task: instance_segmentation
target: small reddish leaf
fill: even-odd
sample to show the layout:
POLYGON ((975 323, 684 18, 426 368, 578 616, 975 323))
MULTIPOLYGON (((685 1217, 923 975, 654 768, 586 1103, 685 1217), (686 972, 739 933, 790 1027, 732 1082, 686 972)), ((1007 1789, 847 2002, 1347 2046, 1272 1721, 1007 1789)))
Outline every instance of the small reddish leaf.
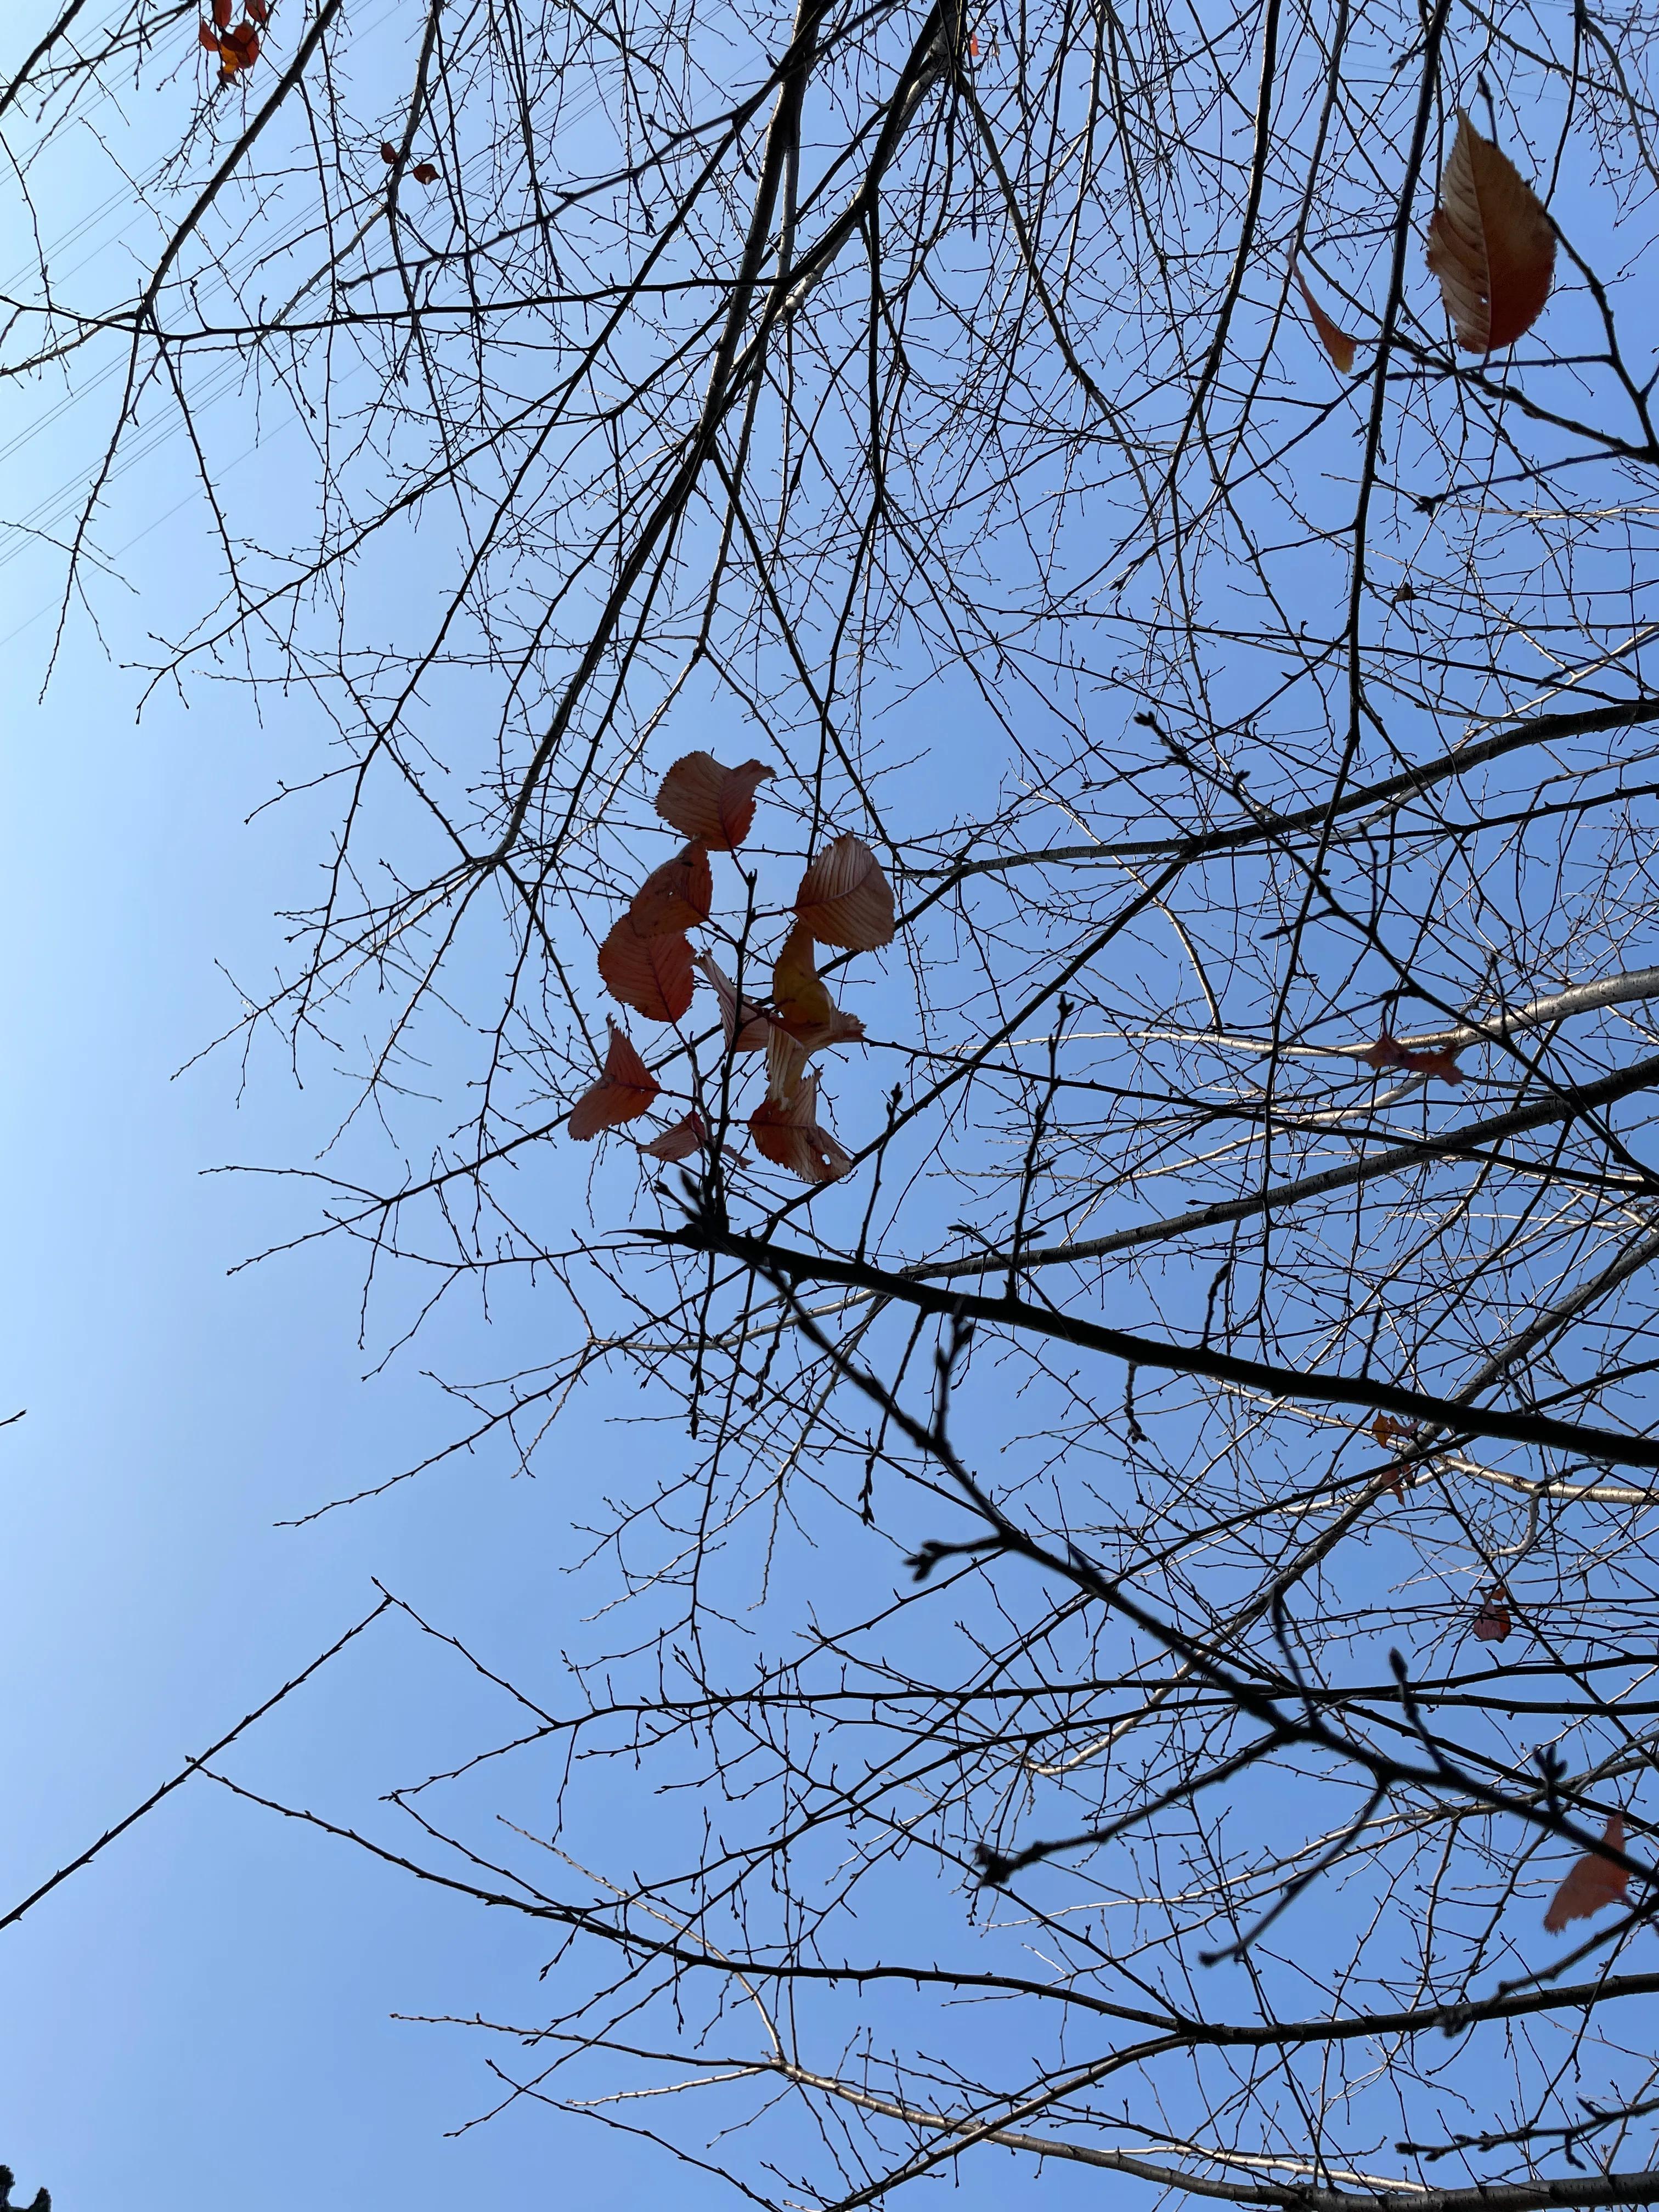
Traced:
POLYGON ((410 173, 415 181, 422 185, 429 185, 437 179, 441 173, 437 166, 430 161, 423 161, 414 165, 410 173))
POLYGON ((1458 1048, 1447 1046, 1411 1048, 1385 1032, 1359 1056, 1378 1072, 1395 1069, 1436 1076, 1450 1084, 1462 1084, 1466 1073, 1457 1066, 1455 1054, 1458 1048))
POLYGON ((611 1040, 602 1075, 574 1103, 568 1119, 568 1134, 578 1140, 590 1139, 604 1129, 626 1123, 649 1111, 661 1089, 619 1025, 607 1017, 611 1040))
POLYGON ((1339 373, 1346 375, 1352 370, 1358 341, 1343 331, 1317 301, 1298 270, 1297 281, 1320 343, 1339 373))
POLYGON ((1429 227, 1427 264, 1437 279, 1458 346, 1482 356, 1504 348, 1522 336, 1540 316, 1551 289, 1556 252, 1555 234, 1542 204, 1505 155, 1476 131, 1461 109, 1456 135, 1442 176, 1440 203, 1429 227))
POLYGON ((640 1145, 641 1154, 665 1162, 678 1162, 708 1145, 708 1130, 701 1116, 693 1110, 653 1141, 640 1145))
POLYGON ((251 23, 244 22, 225 32, 220 40, 219 47, 222 62, 226 70, 232 71, 251 68, 258 57, 259 46, 258 34, 251 23))
POLYGON ((890 885, 873 854, 857 836, 848 835, 838 838, 811 862, 802 878, 795 898, 795 911, 803 927, 817 940, 864 951, 888 945, 894 933, 894 902, 890 885))
POLYGON ((830 1043, 863 1039, 863 1023, 838 1008, 816 971, 811 935, 799 925, 786 941, 775 966, 773 982, 773 1026, 767 1042, 769 1097, 775 1103, 793 1097, 809 1057, 830 1043))
POLYGON ((398 159, 398 149, 389 142, 382 142, 379 149, 380 158, 389 167, 395 167, 398 159))
POLYGON ((204 49, 216 55, 219 50, 219 40, 215 30, 208 22, 201 21, 198 25, 198 41, 204 49))
POLYGON ((613 997, 653 1021, 678 1022, 690 1006, 695 987, 689 940, 682 933, 641 939, 626 915, 615 924, 599 951, 598 963, 600 976, 613 997))
POLYGON ((266 0, 245 0, 245 15, 258 26, 264 27, 269 22, 269 8, 266 0))
POLYGON ((700 926, 708 920, 712 907, 713 884, 706 846, 693 840, 676 857, 653 871, 633 897, 628 914, 636 933, 644 938, 700 926))
POLYGON ((971 58, 977 59, 980 52, 979 41, 976 35, 970 35, 969 42, 969 55, 971 58))
MULTIPOLYGON (((1626 1901, 1629 1877, 1625 1870, 1595 1850, 1583 1854, 1574 1864, 1557 1890, 1546 1913, 1543 1924, 1547 1932, 1559 1933, 1572 1920, 1590 1917, 1607 1905, 1626 1901)), ((1626 1844, 1623 1815, 1616 1811, 1607 1818, 1602 1843, 1621 1852, 1626 1844)))
POLYGON ((1473 1633, 1480 1641, 1505 1641, 1512 1632, 1512 1620, 1507 1606, 1507 1593, 1501 1583, 1494 1586, 1486 1597, 1474 1623, 1473 1633))
POLYGON ((816 1077, 807 1077, 787 1103, 769 1100, 755 1110, 748 1123, 757 1150, 764 1157, 808 1184, 820 1184, 837 1179, 848 1170, 853 1162, 834 1137, 817 1124, 816 1117, 816 1077))
POLYGON ((222 32, 228 28, 230 23, 233 12, 233 0, 211 0, 211 15, 214 24, 222 32))
POLYGON ((698 953, 694 961, 715 991, 720 1005, 723 1028, 728 1048, 739 1053, 765 1048, 774 1026, 760 1007, 746 998, 742 1003, 741 1026, 738 1030, 738 994, 735 986, 708 953, 698 953))
POLYGON ((655 801, 656 811, 684 836, 703 842, 712 850, 733 850, 743 843, 752 826, 756 788, 762 780, 774 776, 775 769, 752 759, 735 768, 726 768, 705 751, 693 751, 673 763, 663 780, 655 801))

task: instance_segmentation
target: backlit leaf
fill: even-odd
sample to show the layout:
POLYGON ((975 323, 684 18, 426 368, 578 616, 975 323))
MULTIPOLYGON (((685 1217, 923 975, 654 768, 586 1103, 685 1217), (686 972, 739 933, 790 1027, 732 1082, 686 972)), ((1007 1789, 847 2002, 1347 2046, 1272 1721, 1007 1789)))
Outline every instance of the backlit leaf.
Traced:
POLYGON ((706 847, 694 839, 676 857, 653 871, 635 895, 629 911, 635 932, 644 938, 700 926, 708 920, 713 900, 713 882, 706 847))
POLYGON ((640 1150, 643 1155, 670 1163, 683 1160, 708 1144, 708 1131, 701 1115, 693 1110, 653 1141, 641 1144, 640 1150))
MULTIPOLYGON (((1573 1920, 1590 1917, 1607 1905, 1626 1901, 1629 1877, 1625 1869, 1593 1850, 1580 1856, 1562 1881, 1544 1916, 1545 1930, 1557 1934, 1573 1920)), ((1615 1812, 1607 1818, 1602 1842, 1614 1850, 1623 1851, 1626 1841, 1623 1814, 1615 1812)))
POLYGON ((568 1119, 568 1134, 579 1140, 590 1139, 604 1129, 624 1124, 649 1111, 661 1088, 647 1068, 624 1031, 612 1020, 608 1020, 610 1042, 602 1076, 575 1103, 568 1119))
POLYGON ((599 950, 598 963, 600 976, 612 996, 651 1020, 676 1023, 688 1010, 694 992, 694 979, 690 943, 683 933, 641 938, 626 914, 614 926, 599 950))
POLYGON ((1347 374, 1352 370, 1358 341, 1343 331, 1320 305, 1299 270, 1296 279, 1321 344, 1340 374, 1347 374))
POLYGON ((1545 305, 1552 284, 1556 252, 1555 234, 1540 202, 1504 153, 1478 132, 1461 109, 1456 136, 1442 177, 1440 203, 1429 228, 1427 264, 1437 278, 1458 346, 1482 356, 1509 346, 1533 325, 1545 305))
POLYGON ((890 886, 873 853, 855 835, 836 838, 807 868, 796 894, 795 911, 803 927, 817 941, 861 951, 873 950, 890 943, 895 932, 894 902, 890 886))
POLYGON ((757 1150, 763 1157, 808 1184, 833 1182, 848 1170, 852 1161, 833 1136, 818 1125, 816 1116, 817 1078, 808 1076, 788 1102, 767 1101, 756 1109, 748 1124, 757 1150))
POLYGON ((1489 1593, 1474 1620, 1473 1632, 1480 1641, 1505 1641, 1512 1632, 1512 1620, 1506 1602, 1507 1592, 1499 1583, 1489 1593))
POLYGON ((219 50, 219 40, 215 29, 206 21, 198 22, 198 41, 205 50, 216 55, 219 50))
POLYGON ((746 999, 743 1000, 739 1027, 738 1000, 735 985, 708 953, 697 953, 694 963, 714 989, 720 1006, 722 1024, 728 1049, 741 1052, 765 1049, 774 1026, 759 1006, 746 999))
POLYGON ((776 772, 757 760, 727 769, 705 751, 693 751, 675 763, 665 776, 655 801, 656 811, 684 836, 702 842, 713 850, 732 850, 742 844, 752 826, 757 785, 776 772))

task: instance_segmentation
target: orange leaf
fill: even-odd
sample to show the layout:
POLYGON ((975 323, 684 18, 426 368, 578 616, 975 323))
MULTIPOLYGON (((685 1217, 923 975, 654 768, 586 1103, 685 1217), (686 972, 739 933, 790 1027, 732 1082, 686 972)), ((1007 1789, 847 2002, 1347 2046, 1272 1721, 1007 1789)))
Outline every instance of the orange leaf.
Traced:
POLYGON ((1459 109, 1457 133, 1442 177, 1440 203, 1429 228, 1427 264, 1437 279, 1458 345, 1482 356, 1508 347, 1528 330, 1544 308, 1551 288, 1556 252, 1555 234, 1543 206, 1504 153, 1474 130, 1465 112, 1459 109))
POLYGON ((1322 346, 1340 373, 1346 375, 1352 370, 1358 341, 1342 331, 1316 300, 1304 278, 1297 270, 1297 281, 1322 346))
POLYGON ((423 161, 414 165, 410 173, 415 181, 422 185, 428 185, 435 181, 441 173, 437 166, 432 162, 423 161))
POLYGON ((219 41, 216 32, 210 25, 202 21, 198 25, 198 40, 201 46, 206 50, 217 55, 219 48, 219 41))
POLYGON ((258 57, 259 46, 258 34, 251 23, 244 22, 225 32, 220 40, 219 49, 222 64, 227 71, 251 68, 258 57))
POLYGON ((701 1115, 693 1110, 653 1141, 641 1145, 640 1149, 643 1155, 670 1163, 681 1161, 708 1144, 708 1131, 701 1115))
POLYGON ((663 780, 655 801, 656 811, 684 836, 703 842, 713 850, 733 850, 744 842, 752 825, 756 786, 775 773, 775 769, 753 760, 728 769, 706 752, 695 750, 673 763, 663 780))
POLYGON ((763 1156, 806 1183, 819 1184, 837 1179, 849 1170, 852 1160, 830 1133, 820 1127, 816 1120, 816 1077, 810 1077, 801 1083, 793 1097, 786 1103, 768 1100, 751 1115, 749 1126, 757 1147, 763 1156))
POLYGON ((395 166, 398 159, 397 149, 389 142, 382 142, 379 149, 380 156, 384 163, 390 167, 395 166))
POLYGON ((245 13, 249 19, 260 27, 265 26, 269 20, 269 8, 266 0, 245 0, 245 13))
POLYGON ((835 840, 807 868, 796 894, 795 911, 802 926, 818 941, 864 951, 888 945, 894 933, 894 902, 890 886, 873 854, 857 836, 848 835, 835 840))
MULTIPOLYGON (((1592 1916, 1607 1905, 1626 1901, 1629 1877, 1625 1870, 1595 1850, 1583 1855, 1574 1864, 1557 1890, 1546 1913, 1543 1924, 1547 1932, 1559 1933, 1572 1920, 1592 1916)), ((1616 1811, 1607 1818, 1602 1843, 1621 1852, 1626 1844, 1623 1815, 1616 1811)))
POLYGON ((738 1026, 739 1014, 736 987, 708 954, 700 952, 694 962, 716 992, 720 1008, 722 1024, 728 1048, 738 1053, 765 1048, 774 1026, 760 1007, 746 999, 742 1003, 740 1030, 738 1026))
POLYGON ((1408 1070, 1427 1075, 1434 1075, 1449 1084, 1460 1084, 1465 1080, 1464 1072, 1456 1065, 1455 1048, 1443 1047, 1415 1050, 1402 1050, 1401 1065, 1408 1070))
POLYGON ((706 846, 694 840, 675 858, 653 871, 633 897, 628 914, 637 934, 647 938, 699 926, 707 921, 712 906, 713 885, 706 846))
POLYGON ((211 15, 215 25, 222 33, 229 26, 233 11, 232 0, 211 0, 211 15))
POLYGON ((602 1130, 630 1121, 649 1110, 661 1089, 619 1025, 607 1017, 611 1040, 601 1078, 576 1101, 568 1118, 568 1134, 578 1140, 589 1140, 602 1130))
POLYGON ((1474 1621, 1473 1632, 1478 1639, 1489 1642, 1506 1640, 1512 1631, 1512 1620, 1506 1603, 1507 1593, 1501 1583, 1492 1587, 1474 1621))
POLYGON ((626 915, 614 925, 599 951, 598 963, 600 976, 612 996, 653 1021, 677 1022, 688 1011, 693 994, 694 981, 689 941, 682 933, 641 939, 626 915))

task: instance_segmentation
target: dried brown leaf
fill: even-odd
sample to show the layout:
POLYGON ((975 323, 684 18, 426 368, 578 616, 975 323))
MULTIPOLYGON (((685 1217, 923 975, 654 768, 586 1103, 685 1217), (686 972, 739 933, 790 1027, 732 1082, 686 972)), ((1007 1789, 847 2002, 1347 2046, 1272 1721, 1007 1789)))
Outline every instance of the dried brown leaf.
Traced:
POLYGON ((1299 270, 1297 281, 1321 344, 1339 373, 1346 375, 1352 371, 1358 342, 1356 338, 1344 332, 1317 301, 1299 270))
POLYGON ((693 996, 694 979, 690 942, 683 933, 641 938, 626 914, 617 920, 600 948, 597 961, 601 978, 612 996, 651 1020, 676 1023, 686 1013, 693 996))
POLYGON ((1555 234, 1541 203, 1504 154, 1474 129, 1466 113, 1459 110, 1457 134, 1442 176, 1440 202, 1429 228, 1427 262, 1437 278, 1458 346, 1482 356, 1510 345, 1536 321, 1550 294, 1556 253, 1555 234))
POLYGON ((852 1160, 833 1136, 819 1126, 816 1119, 817 1079, 808 1076, 787 1102, 767 1101, 754 1111, 749 1125, 757 1149, 763 1157, 808 1184, 821 1184, 837 1179, 849 1170, 852 1160))
POLYGON ((794 909, 801 925, 816 940, 858 951, 875 950, 890 942, 896 927, 892 889, 873 853, 855 835, 839 837, 811 862, 800 881, 794 909))
POLYGON ((641 1144, 640 1150, 643 1155, 669 1163, 683 1160, 708 1144, 708 1131, 701 1115, 693 1110, 651 1142, 641 1144))
POLYGON ((752 826, 757 785, 776 771, 753 759, 735 768, 726 768, 705 751, 694 751, 676 761, 665 776, 655 801, 657 813, 687 837, 704 842, 712 850, 732 850, 742 844, 752 826))
POLYGON ((674 858, 654 870, 634 896, 628 915, 638 936, 647 938, 697 927, 707 921, 713 902, 713 883, 706 845, 693 840, 674 858))
POLYGON ((568 1120, 568 1134, 579 1140, 587 1140, 605 1128, 619 1126, 648 1112, 661 1089, 617 1023, 608 1018, 610 1042, 602 1076, 574 1104, 568 1120))
MULTIPOLYGON (((1629 1877, 1624 1869, 1595 1850, 1581 1856, 1560 1885, 1544 1916, 1546 1931, 1558 1934, 1572 1920, 1590 1917, 1607 1905, 1626 1901, 1629 1877)), ((1623 1851, 1626 1841, 1623 1814, 1615 1812, 1607 1818, 1602 1842, 1614 1850, 1623 1851)))

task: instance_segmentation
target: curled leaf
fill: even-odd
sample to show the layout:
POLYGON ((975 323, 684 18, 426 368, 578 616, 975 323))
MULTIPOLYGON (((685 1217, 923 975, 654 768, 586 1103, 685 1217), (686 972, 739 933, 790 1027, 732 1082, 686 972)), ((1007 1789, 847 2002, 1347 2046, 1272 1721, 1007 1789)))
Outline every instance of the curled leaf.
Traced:
POLYGON ((816 1116, 817 1078, 808 1076, 788 1102, 768 1101, 757 1109, 748 1123, 757 1148, 763 1157, 808 1184, 821 1184, 837 1179, 849 1170, 852 1161, 833 1136, 818 1125, 816 1116))
POLYGON ((568 1134, 579 1140, 588 1140, 604 1129, 622 1125, 649 1111, 661 1089, 617 1023, 608 1018, 610 1042, 601 1078, 576 1101, 568 1119, 568 1134))
POLYGON ((1505 1641, 1512 1632, 1512 1620, 1507 1606, 1507 1592, 1500 1583, 1495 1585, 1486 1597, 1474 1623, 1473 1632, 1480 1641, 1505 1641))
POLYGON ((1352 370, 1358 341, 1342 331, 1317 301, 1298 270, 1297 281, 1320 343, 1339 373, 1346 375, 1352 370))
POLYGON ((1456 135, 1442 176, 1440 203, 1429 227, 1427 265, 1437 277, 1458 345, 1468 351, 1484 355, 1507 347, 1526 332, 1540 314, 1551 289, 1556 252, 1555 234, 1540 201, 1503 152, 1475 130, 1461 109, 1456 135))
POLYGON ((259 46, 258 33, 251 23, 244 22, 225 32, 219 40, 219 50, 223 70, 228 74, 251 68, 258 57, 259 46))
POLYGON ((811 862, 802 878, 795 898, 795 912, 803 928, 816 940, 860 951, 874 950, 890 942, 895 931, 892 889, 874 854, 858 837, 849 835, 839 837, 811 862))
POLYGON ((745 999, 742 1003, 740 1018, 737 988, 707 953, 695 955, 695 963, 717 994, 727 1048, 737 1053, 764 1049, 773 1031, 773 1024, 760 1006, 745 999))
POLYGON ((437 179, 441 173, 436 164, 428 161, 422 161, 414 165, 410 173, 414 180, 422 185, 429 185, 437 179))
POLYGON ((695 987, 690 945, 683 933, 641 938, 626 914, 613 927, 599 951, 598 963, 600 977, 612 997, 653 1021, 678 1022, 690 1006, 695 987))
POLYGON ((641 1144, 640 1150, 643 1155, 669 1163, 683 1160, 708 1144, 708 1130, 701 1115, 693 1110, 651 1142, 641 1144))
POLYGON ((1435 1076, 1449 1084, 1460 1084, 1465 1080, 1465 1072, 1457 1065, 1455 1047, 1426 1047, 1413 1049, 1385 1032, 1359 1057, 1377 1071, 1394 1069, 1435 1076))
POLYGON ((726 768, 705 751, 694 751, 676 761, 665 776, 655 801, 656 812, 684 836, 702 842, 712 850, 733 850, 743 843, 752 826, 756 789, 760 781, 774 776, 775 769, 752 759, 735 768, 726 768))
POLYGON ((382 142, 379 149, 380 158, 389 167, 395 167, 398 159, 398 150, 391 142, 382 142))
MULTIPOLYGON (((1572 1920, 1590 1917, 1607 1905, 1626 1901, 1629 1877, 1625 1869, 1595 1850, 1581 1855, 1559 1886, 1544 1917, 1545 1930, 1558 1934, 1572 1920)), ((1626 1842, 1623 1814, 1614 1812, 1607 1820, 1602 1843, 1621 1852, 1626 1842)))
POLYGON ((678 855, 653 872, 633 897, 628 915, 639 936, 650 937, 699 926, 708 920, 713 900, 713 885, 706 846, 694 840, 678 855))
POLYGON ((773 1026, 767 1042, 769 1097, 775 1103, 793 1097, 809 1057, 830 1043, 863 1039, 863 1023, 839 1009, 817 973, 811 934, 799 924, 786 941, 775 965, 773 982, 773 1026))

